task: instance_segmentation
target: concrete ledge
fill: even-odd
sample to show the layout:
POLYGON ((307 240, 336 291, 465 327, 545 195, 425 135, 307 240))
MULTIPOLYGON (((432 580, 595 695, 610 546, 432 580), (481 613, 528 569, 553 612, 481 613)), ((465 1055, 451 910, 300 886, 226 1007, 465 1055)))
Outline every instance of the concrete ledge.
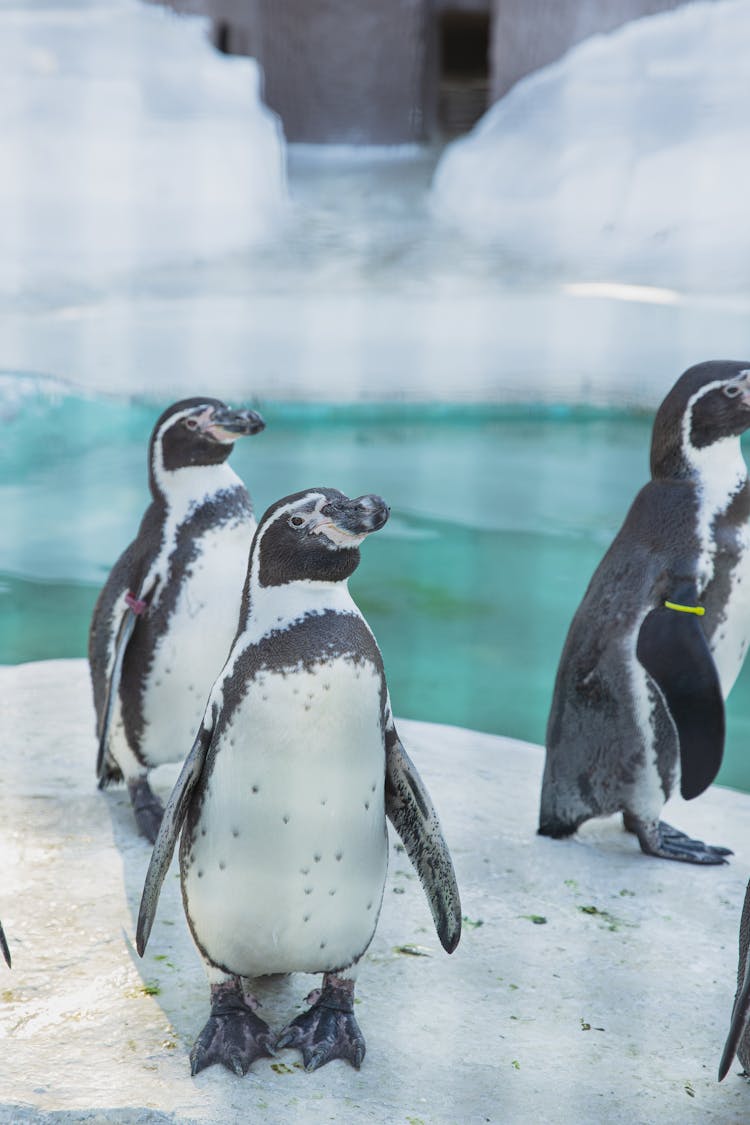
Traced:
MULTIPOLYGON (((157 1123, 305 1122, 452 1123, 496 1122, 727 1125, 750 1120, 750 1089, 732 1073, 721 1087, 714 1080, 733 999, 738 920, 750 861, 747 796, 717 787, 690 806, 676 800, 667 818, 681 828, 736 850, 729 867, 702 869, 646 859, 614 819, 589 826, 573 841, 551 842, 534 835, 543 752, 536 747, 460 729, 403 721, 399 728, 437 803, 454 856, 468 922, 458 951, 450 958, 439 947, 423 895, 404 857, 394 850, 380 925, 360 975, 358 1017, 369 1049, 360 1073, 339 1062, 305 1075, 293 1050, 255 1064, 244 1080, 214 1068, 191 1080, 186 1053, 208 1014, 207 987, 184 921, 176 872, 167 879, 145 961, 133 951, 134 921, 150 848, 135 836, 124 790, 98 794, 93 777, 95 746, 87 672, 83 660, 0 668, 4 745, 0 811, 0 911, 14 956, 11 973, 0 964, 0 1021, 4 1078, 0 1121, 157 1123)), ((315 979, 297 975, 264 988, 264 1015, 275 1028, 296 1013, 315 979)), ((157 773, 157 787, 166 794, 176 770, 157 773)))

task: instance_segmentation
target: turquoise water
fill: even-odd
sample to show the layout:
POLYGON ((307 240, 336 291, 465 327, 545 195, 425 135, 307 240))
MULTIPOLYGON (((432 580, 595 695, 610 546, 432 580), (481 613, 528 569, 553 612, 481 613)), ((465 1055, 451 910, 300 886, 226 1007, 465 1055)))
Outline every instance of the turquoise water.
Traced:
MULTIPOLYGON (((566 628, 593 571, 646 477, 651 418, 645 415, 529 408, 319 407, 262 402, 268 430, 237 445, 231 461, 249 487, 259 514, 279 496, 313 485, 331 485, 352 495, 378 491, 392 506, 391 521, 364 545, 360 567, 349 584, 381 644, 395 713, 542 742, 553 679, 566 628)), ((85 655, 88 619, 98 590, 115 558, 134 534, 147 500, 146 443, 157 414, 168 403, 85 399, 39 391, 0 404, 0 499, 4 528, 0 550, 0 663, 85 655)), ((750 770, 744 749, 750 734, 750 668, 740 678, 728 705, 728 748, 719 781, 750 791, 750 770)))

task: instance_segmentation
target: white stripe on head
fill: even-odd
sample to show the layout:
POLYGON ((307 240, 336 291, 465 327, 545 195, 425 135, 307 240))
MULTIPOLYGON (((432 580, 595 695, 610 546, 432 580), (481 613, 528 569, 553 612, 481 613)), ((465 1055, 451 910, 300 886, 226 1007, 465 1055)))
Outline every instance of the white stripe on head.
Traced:
POLYGON ((165 469, 162 442, 165 434, 172 426, 197 412, 213 409, 212 405, 199 403, 169 415, 157 430, 152 443, 152 470, 155 482, 166 504, 166 511, 162 529, 159 551, 141 585, 138 596, 150 588, 157 579, 161 582, 155 593, 154 604, 158 602, 163 591, 165 579, 169 569, 168 560, 179 529, 196 508, 221 492, 238 487, 244 488, 243 482, 226 462, 213 465, 186 466, 175 470, 165 469))
POLYGON ((225 462, 212 465, 192 465, 170 470, 164 465, 163 441, 164 435, 177 424, 189 417, 215 409, 211 403, 199 403, 170 415, 158 429, 153 442, 152 468, 155 481, 174 517, 170 522, 177 525, 185 519, 191 509, 218 492, 242 483, 232 468, 225 462))
POLYGON ((729 435, 701 448, 694 447, 691 440, 694 408, 705 395, 725 385, 728 380, 715 380, 706 384, 691 396, 685 409, 682 421, 682 452, 686 461, 700 479, 703 487, 714 485, 718 493, 731 496, 737 491, 747 474, 746 466, 741 453, 739 435, 729 435))
POLYGON ((698 564, 699 582, 703 588, 713 576, 713 563, 716 547, 713 537, 712 530, 716 517, 726 511, 734 497, 747 480, 747 467, 741 451, 739 435, 729 435, 701 448, 694 446, 691 440, 694 407, 705 395, 726 384, 729 380, 715 380, 706 384, 691 396, 684 412, 682 422, 682 452, 686 462, 696 476, 699 505, 697 530, 701 546, 701 553, 698 564))
POLYGON ((154 437, 153 446, 153 469, 155 480, 166 496, 172 479, 178 470, 167 470, 164 463, 163 444, 164 435, 176 424, 191 416, 197 411, 209 409, 209 403, 190 407, 169 415, 159 428, 154 437))
MULTIPOLYGON (((260 581, 260 558, 263 540, 268 530, 281 520, 288 518, 296 511, 309 509, 311 501, 315 502, 311 514, 316 515, 331 498, 322 493, 311 492, 276 509, 270 517, 259 526, 251 549, 249 598, 250 612, 246 628, 235 644, 238 649, 255 642, 272 631, 285 628, 309 613, 318 614, 328 611, 351 613, 361 613, 349 594, 347 579, 334 582, 300 579, 277 586, 263 586, 260 581)), ((349 547, 357 545, 365 536, 350 536, 341 531, 342 545, 349 547)), ((320 524, 320 531, 333 541, 329 524, 320 524)))
POLYGON ((328 499, 323 493, 310 492, 276 509, 268 519, 264 519, 259 526, 254 541, 251 553, 251 589, 253 593, 261 586, 259 577, 260 567, 260 557, 262 541, 270 528, 284 518, 300 508, 307 508, 312 500, 316 499, 315 510, 319 512, 328 499))

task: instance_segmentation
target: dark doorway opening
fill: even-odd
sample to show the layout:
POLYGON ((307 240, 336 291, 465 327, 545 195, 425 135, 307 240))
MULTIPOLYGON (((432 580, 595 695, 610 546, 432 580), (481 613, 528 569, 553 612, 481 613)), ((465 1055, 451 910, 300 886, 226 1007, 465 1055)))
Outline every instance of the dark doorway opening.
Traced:
POLYGON ((217 50, 223 54, 231 54, 231 28, 229 23, 221 21, 215 21, 212 30, 213 43, 217 50))
POLYGON ((450 10, 441 12, 439 28, 440 79, 439 84, 439 121, 442 131, 449 136, 469 131, 488 107, 489 79, 490 13, 450 10))

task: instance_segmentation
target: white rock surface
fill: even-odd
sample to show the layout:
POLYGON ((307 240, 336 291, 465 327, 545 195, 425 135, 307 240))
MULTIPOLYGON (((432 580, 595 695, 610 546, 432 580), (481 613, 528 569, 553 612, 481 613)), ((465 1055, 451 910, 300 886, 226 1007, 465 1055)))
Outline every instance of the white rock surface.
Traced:
MULTIPOLYGON (((721 1087, 714 1080, 732 1003, 738 919, 750 858, 747 834, 748 796, 715 788, 696 802, 669 809, 673 823, 737 851, 729 867, 701 869, 647 859, 613 819, 590 826, 571 842, 546 841, 534 835, 542 756, 539 748, 465 730, 401 721, 400 730, 437 803, 451 845, 468 919, 459 949, 449 958, 438 946, 424 898, 404 856, 394 851, 380 924, 360 974, 358 1015, 369 1049, 360 1073, 338 1061, 308 1076, 292 1050, 256 1064, 244 1080, 214 1068, 191 1080, 187 1054, 208 1013, 207 987, 184 921, 176 873, 167 877, 145 961, 133 953, 134 922, 150 849, 136 834, 124 791, 96 792, 93 774, 95 743, 86 665, 79 660, 0 668, 4 761, 0 800, 0 911, 14 956, 11 972, 0 963, 1 1122, 211 1123, 372 1122, 402 1125, 479 1122, 602 1125, 739 1125, 750 1118, 750 1089, 732 1073, 721 1087), (424 956, 396 952, 410 943, 424 956)), ((264 1013, 275 1028, 297 1012, 314 978, 294 977, 263 989, 264 1013)), ((165 795, 175 771, 155 777, 165 795)))
POLYGON ((750 176, 750 152, 747 141, 750 99, 747 47, 750 40, 750 4, 749 0, 691 3, 674 11, 635 21, 611 34, 591 37, 556 63, 528 77, 491 108, 471 134, 448 146, 435 175, 434 202, 438 213, 478 239, 501 246, 517 266, 572 279, 612 279, 697 292, 738 290, 750 284, 750 228, 747 222, 746 185, 750 176))
POLYGON ((131 0, 2 0, 0 7, 0 292, 36 296, 45 285, 92 287, 137 267, 146 271, 169 262, 187 264, 248 246, 275 228, 285 195, 282 137, 277 120, 261 103, 259 67, 252 59, 224 59, 210 46, 206 20, 184 19, 167 10, 131 0))

